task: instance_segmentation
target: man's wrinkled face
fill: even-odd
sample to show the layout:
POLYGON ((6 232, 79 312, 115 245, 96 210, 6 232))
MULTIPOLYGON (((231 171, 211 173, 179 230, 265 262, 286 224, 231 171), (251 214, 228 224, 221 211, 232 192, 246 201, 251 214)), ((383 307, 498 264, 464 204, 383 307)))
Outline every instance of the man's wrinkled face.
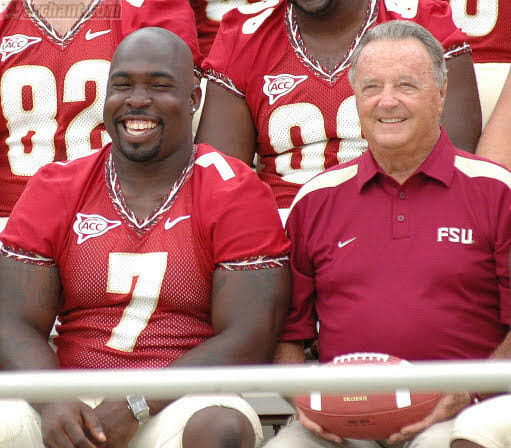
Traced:
POLYGON ((423 147, 425 143, 438 138, 440 133, 440 119, 446 94, 446 83, 439 87, 433 71, 432 61, 424 45, 415 38, 396 41, 390 40, 373 41, 364 48, 356 66, 354 89, 358 111, 363 133, 373 151, 398 150, 413 151, 423 147))

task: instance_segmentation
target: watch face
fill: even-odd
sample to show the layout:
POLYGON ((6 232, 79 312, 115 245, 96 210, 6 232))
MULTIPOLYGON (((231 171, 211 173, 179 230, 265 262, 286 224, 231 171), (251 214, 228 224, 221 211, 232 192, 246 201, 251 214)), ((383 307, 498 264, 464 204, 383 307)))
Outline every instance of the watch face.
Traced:
POLYGON ((149 417, 149 408, 147 404, 143 395, 128 395, 127 398, 128 404, 134 415, 138 420, 143 420, 149 417))

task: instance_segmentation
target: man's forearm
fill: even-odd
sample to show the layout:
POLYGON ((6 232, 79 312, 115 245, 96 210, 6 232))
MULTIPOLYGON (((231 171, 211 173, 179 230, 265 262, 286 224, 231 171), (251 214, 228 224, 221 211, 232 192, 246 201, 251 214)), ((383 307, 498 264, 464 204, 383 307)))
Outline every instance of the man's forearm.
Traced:
POLYGON ((501 343, 490 356, 489 358, 492 359, 500 359, 511 358, 511 331, 510 331, 501 343))
MULTIPOLYGON (((511 358, 511 330, 501 343, 490 356, 489 359, 492 360, 511 358)), ((471 396, 472 400, 476 399, 484 399, 492 397, 496 395, 500 395, 501 393, 490 392, 488 393, 472 393, 471 396)))

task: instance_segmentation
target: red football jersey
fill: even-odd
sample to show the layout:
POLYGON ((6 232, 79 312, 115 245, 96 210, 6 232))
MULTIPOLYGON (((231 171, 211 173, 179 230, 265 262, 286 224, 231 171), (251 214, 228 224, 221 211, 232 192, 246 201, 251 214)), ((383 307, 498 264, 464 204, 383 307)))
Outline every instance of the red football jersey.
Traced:
POLYGON ((285 0, 270 0, 238 8, 225 15, 213 46, 203 65, 203 69, 210 80, 215 81, 237 95, 245 97, 258 132, 257 151, 259 158, 258 174, 272 187, 279 207, 288 207, 300 186, 326 168, 355 158, 367 149, 367 142, 362 137, 354 96, 348 78, 348 70, 352 53, 362 35, 373 25, 395 19, 410 19, 428 28, 446 49, 446 58, 471 51, 465 41, 466 37, 453 23, 449 6, 446 2, 437 0, 406 1, 402 0, 371 0, 365 20, 351 48, 333 71, 327 70, 309 54, 300 35, 292 5, 285 0))
POLYGON ((449 0, 452 9, 454 22, 459 27, 468 35, 468 40, 473 50, 473 56, 474 62, 480 63, 489 62, 511 62, 511 46, 509 42, 511 35, 511 2, 508 0, 449 0))
POLYGON ((223 15, 229 11, 240 6, 255 2, 256 0, 189 0, 192 7, 195 13, 200 49, 204 57, 208 54, 220 25, 223 15))
MULTIPOLYGON (((157 26, 171 30, 182 37, 191 47, 197 66, 201 60, 195 28, 193 11, 186 0, 93 0, 65 37, 59 36, 29 0, 12 0, 0 15, 0 33, 2 40, 0 47, 0 95, 1 99, 0 122, 0 216, 8 216, 29 178, 42 166, 49 162, 75 159, 101 148, 108 140, 103 125, 103 106, 111 57, 119 42, 132 31, 146 26, 157 26)), ((60 10, 50 2, 44 15, 58 15, 60 10)), ((62 11, 68 17, 77 11, 62 11)))
POLYGON ((158 208, 143 221, 138 220, 126 205, 116 175, 109 148, 76 161, 48 164, 32 179, 15 207, 1 236, 0 253, 30 263, 58 266, 63 289, 56 346, 61 366, 68 368, 157 368, 166 366, 214 334, 211 322, 211 286, 214 269, 234 270, 267 268, 287 263, 289 246, 271 192, 243 162, 226 157, 204 143, 198 146, 186 169, 158 208))

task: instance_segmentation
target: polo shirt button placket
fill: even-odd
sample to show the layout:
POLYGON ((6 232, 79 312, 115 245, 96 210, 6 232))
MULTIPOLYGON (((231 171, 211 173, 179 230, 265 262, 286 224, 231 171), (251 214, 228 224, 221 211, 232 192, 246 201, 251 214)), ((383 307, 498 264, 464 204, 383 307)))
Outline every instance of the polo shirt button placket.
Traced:
POLYGON ((410 236, 410 232, 408 219, 409 211, 408 209, 409 205, 408 196, 406 192, 402 190, 398 190, 394 196, 393 201, 393 215, 394 219, 393 224, 393 239, 400 239, 407 238, 410 236))

